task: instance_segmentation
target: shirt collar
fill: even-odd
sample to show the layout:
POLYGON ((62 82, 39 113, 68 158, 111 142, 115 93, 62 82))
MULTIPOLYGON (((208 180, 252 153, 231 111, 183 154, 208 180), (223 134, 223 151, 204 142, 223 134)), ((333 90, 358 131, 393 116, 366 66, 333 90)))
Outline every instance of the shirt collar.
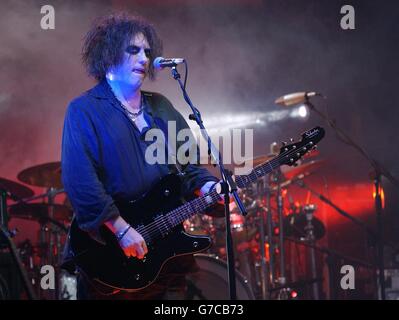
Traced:
MULTIPOLYGON (((87 92, 89 95, 94 97, 98 99, 107 99, 113 102, 117 103, 116 99, 113 93, 112 92, 110 87, 105 78, 104 79, 100 81, 97 85, 92 88, 87 92)), ((141 91, 142 95, 143 94, 146 107, 146 111, 152 115, 153 115, 152 97, 152 93, 151 92, 141 91)))

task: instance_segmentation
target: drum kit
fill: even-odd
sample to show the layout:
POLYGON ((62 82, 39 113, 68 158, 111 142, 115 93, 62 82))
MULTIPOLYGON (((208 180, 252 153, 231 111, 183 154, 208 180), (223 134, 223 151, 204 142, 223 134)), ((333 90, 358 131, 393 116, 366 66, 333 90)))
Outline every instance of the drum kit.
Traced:
MULTIPOLYGON (((40 299, 71 299, 76 298, 76 288, 69 284, 76 279, 60 270, 59 266, 61 261, 63 248, 69 225, 72 219, 72 208, 64 203, 56 203, 56 196, 64 193, 61 180, 61 162, 52 162, 30 167, 20 172, 17 177, 20 182, 16 182, 0 177, 0 189, 4 195, 3 202, 4 206, 1 215, 1 224, 7 231, 9 220, 15 218, 38 222, 40 227, 37 242, 33 244, 28 238, 17 245, 18 256, 29 281, 34 295, 40 299), (43 275, 41 271, 42 267, 48 265, 54 267, 55 281, 53 290, 43 290, 41 283, 43 275), (32 189, 20 183, 46 189, 44 193, 36 195, 32 189)), ((13 230, 9 232, 10 239, 17 235, 18 230, 13 230)))
MULTIPOLYGON (((317 216, 317 208, 315 204, 309 203, 302 204, 297 201, 284 201, 296 193, 290 190, 299 181, 313 174, 323 166, 324 160, 317 159, 318 153, 312 153, 299 165, 288 171, 277 171, 260 180, 249 188, 243 189, 238 192, 249 214, 245 217, 240 214, 234 203, 230 204, 231 217, 230 217, 235 259, 237 296, 243 299, 256 299, 265 300, 302 298, 311 299, 320 299, 321 275, 317 266, 317 253, 315 249, 316 242, 321 240, 325 235, 326 231, 323 223, 317 216), (307 257, 306 270, 295 271, 296 257, 298 253, 298 246, 302 246, 300 254, 307 257), (298 296, 299 291, 304 294, 298 296)), ((223 294, 213 286, 213 290, 207 290, 207 282, 212 281, 221 272, 222 264, 226 259, 225 223, 223 219, 208 215, 199 215, 185 222, 186 232, 197 234, 206 234, 212 237, 213 245, 206 254, 196 255, 197 264, 206 265, 206 269, 201 271, 202 282, 195 278, 194 293, 199 290, 209 299, 214 296, 220 299, 229 299, 227 276, 217 278, 223 282, 223 294)), ((252 158, 254 167, 273 158, 274 154, 252 158)), ((223 269, 227 274, 227 267, 223 269)))

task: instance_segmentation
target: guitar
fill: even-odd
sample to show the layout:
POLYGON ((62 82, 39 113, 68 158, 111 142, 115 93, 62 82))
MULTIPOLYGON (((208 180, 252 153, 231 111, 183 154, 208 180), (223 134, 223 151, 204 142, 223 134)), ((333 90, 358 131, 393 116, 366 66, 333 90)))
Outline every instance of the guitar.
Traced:
MULTIPOLYGON (((100 232, 105 242, 105 245, 96 241, 78 227, 76 219, 72 223, 70 231, 70 242, 76 264, 99 290, 104 287, 113 290, 124 290, 130 292, 138 291, 152 284, 156 279, 165 263, 173 257, 201 252, 210 247, 212 243, 211 238, 207 236, 187 234, 181 224, 187 219, 215 204, 219 199, 219 194, 214 190, 189 202, 182 204, 180 193, 181 182, 177 175, 171 174, 165 176, 156 183, 149 192, 137 199, 129 201, 116 203, 122 217, 143 236, 148 248, 148 252, 142 260, 132 257, 126 257, 112 232, 105 226, 101 227, 100 232)), ((285 145, 281 148, 278 156, 256 167, 247 175, 236 176, 235 180, 238 187, 243 188, 282 165, 294 165, 304 154, 313 149, 324 136, 324 128, 316 127, 302 134, 301 142, 285 145)))

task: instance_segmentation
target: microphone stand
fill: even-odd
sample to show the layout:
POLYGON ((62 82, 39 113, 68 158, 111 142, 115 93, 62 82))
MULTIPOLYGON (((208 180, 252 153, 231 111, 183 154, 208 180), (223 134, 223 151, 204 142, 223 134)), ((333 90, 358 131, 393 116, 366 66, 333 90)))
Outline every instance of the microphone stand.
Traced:
POLYGON ((172 76, 179 84, 185 100, 192 110, 192 114, 189 115, 189 119, 196 121, 201 130, 200 130, 203 137, 208 143, 208 155, 213 158, 220 170, 222 181, 221 185, 224 196, 224 203, 226 227, 226 240, 227 262, 228 268, 229 290, 230 300, 237 300, 235 274, 235 264, 232 238, 230 224, 230 211, 229 204, 230 200, 229 193, 229 188, 240 211, 243 216, 246 216, 247 212, 237 193, 237 186, 235 182, 232 178, 232 172, 224 168, 222 158, 220 152, 217 151, 208 134, 203 124, 200 112, 192 103, 182 83, 180 75, 175 65, 171 69, 172 76))
POLYGON ((372 158, 342 130, 337 126, 336 122, 331 120, 324 114, 320 111, 316 109, 314 105, 310 102, 308 97, 306 95, 306 100, 304 104, 324 119, 337 134, 339 136, 343 137, 342 141, 351 146, 361 154, 371 165, 374 171, 375 197, 375 205, 377 225, 377 263, 379 272, 380 294, 382 300, 385 300, 385 285, 384 268, 385 270, 384 261, 384 245, 382 241, 383 231, 382 208, 382 204, 380 191, 381 187, 381 179, 383 175, 395 186, 399 189, 399 182, 390 172, 374 159, 372 158))

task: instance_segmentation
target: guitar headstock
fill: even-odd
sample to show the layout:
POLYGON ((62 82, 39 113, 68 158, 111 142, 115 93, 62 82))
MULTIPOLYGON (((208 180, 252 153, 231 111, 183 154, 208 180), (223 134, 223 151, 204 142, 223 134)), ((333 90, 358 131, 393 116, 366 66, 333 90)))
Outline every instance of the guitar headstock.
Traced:
POLYGON ((325 130, 318 126, 303 133, 301 141, 294 143, 283 145, 280 150, 280 155, 279 153, 278 160, 281 165, 291 165, 289 166, 295 165, 298 160, 307 153, 315 148, 318 142, 323 138, 325 134, 325 130))

